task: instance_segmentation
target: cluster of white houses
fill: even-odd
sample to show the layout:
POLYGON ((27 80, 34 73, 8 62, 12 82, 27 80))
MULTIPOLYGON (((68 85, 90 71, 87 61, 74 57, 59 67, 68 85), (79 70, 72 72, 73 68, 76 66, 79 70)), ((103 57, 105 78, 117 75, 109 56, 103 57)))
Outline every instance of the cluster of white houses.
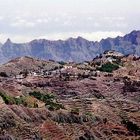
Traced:
MULTIPOLYGON (((64 65, 64 67, 59 69, 53 70, 47 70, 49 71, 41 69, 36 71, 32 71, 28 72, 28 76, 33 76, 34 77, 41 76, 45 76, 43 77, 48 76, 52 76, 57 75, 64 72, 64 71, 72 69, 74 67, 71 65, 64 65)), ((15 79, 24 79, 25 77, 25 76, 22 72, 21 74, 15 75, 15 79)))

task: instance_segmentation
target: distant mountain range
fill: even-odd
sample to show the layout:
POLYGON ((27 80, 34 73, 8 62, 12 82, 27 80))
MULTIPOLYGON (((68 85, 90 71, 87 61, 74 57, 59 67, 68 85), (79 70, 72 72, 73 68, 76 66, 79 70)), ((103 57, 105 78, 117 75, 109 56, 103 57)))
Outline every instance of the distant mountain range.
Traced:
POLYGON ((13 43, 9 38, 4 44, 0 44, 0 58, 1 62, 0 63, 4 63, 14 58, 24 56, 29 56, 47 60, 49 59, 57 61, 70 61, 81 62, 87 60, 91 60, 98 55, 103 53, 105 51, 110 50, 114 50, 126 55, 128 54, 132 54, 140 56, 140 31, 132 31, 132 32, 122 37, 111 38, 103 39, 99 42, 89 41, 81 37, 75 38, 70 38, 64 41, 62 40, 52 41, 43 39, 35 40, 32 41, 27 43, 13 43))

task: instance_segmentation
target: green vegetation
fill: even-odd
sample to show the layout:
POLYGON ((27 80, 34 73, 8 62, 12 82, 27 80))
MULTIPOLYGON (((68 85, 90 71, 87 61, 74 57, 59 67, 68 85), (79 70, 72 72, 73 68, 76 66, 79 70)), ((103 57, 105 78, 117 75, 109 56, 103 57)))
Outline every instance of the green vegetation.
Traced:
POLYGON ((63 61, 59 61, 61 62, 57 62, 61 65, 65 65, 67 63, 63 61))
POLYGON ((71 113, 74 114, 79 115, 80 111, 79 108, 73 108, 72 110, 71 108, 71 113))
POLYGON ((5 73, 7 72, 0 72, 0 76, 3 77, 7 77, 9 76, 5 73))
POLYGON ((85 115, 91 117, 94 115, 90 112, 86 112, 85 115))
POLYGON ((100 66, 101 64, 101 62, 95 62, 95 65, 100 66))
MULTIPOLYGON (((128 130, 129 131, 135 134, 136 135, 140 135, 140 127, 132 121, 130 119, 129 121, 128 114, 126 113, 127 112, 121 111, 119 115, 121 117, 122 121, 121 122, 128 130)), ((120 103, 120 105, 121 105, 121 104, 120 103)))
POLYGON ((38 106, 37 102, 33 99, 35 98, 37 99, 44 102, 46 106, 49 110, 55 110, 64 109, 64 106, 56 101, 54 95, 50 94, 47 94, 45 95, 39 92, 37 92, 33 91, 35 92, 30 92, 29 95, 31 96, 23 97, 16 97, 8 96, 7 94, 0 92, 0 96, 1 96, 5 103, 5 104, 10 105, 14 105, 12 104, 19 105, 23 105, 27 107, 31 107, 32 109, 32 107, 37 108, 38 106), (33 96, 34 98, 32 98, 33 96))
POLYGON ((122 120, 122 124, 124 124, 129 131, 133 133, 137 136, 138 135, 140 135, 140 127, 136 124, 135 124, 132 122, 128 120, 124 119, 122 120))
POLYGON ((17 105, 21 105, 28 106, 28 102, 27 104, 26 99, 25 97, 21 97, 17 98, 14 97, 15 104, 17 105))
POLYGON ((15 102, 14 98, 9 96, 4 93, 1 93, 0 91, 0 96, 1 96, 5 103, 6 104, 15 104, 15 102))
POLYGON ((64 109, 64 106, 61 104, 53 102, 49 102, 47 103, 46 104, 47 108, 52 111, 62 109, 64 109))
POLYGON ((21 97, 17 98, 9 96, 4 93, 1 93, 0 91, 0 95, 3 99, 5 103, 5 104, 12 105, 12 104, 21 105, 21 104, 25 106, 27 106, 27 104, 24 97, 21 97))
POLYGON ((42 101, 46 103, 47 102, 51 102, 55 99, 54 95, 50 94, 47 94, 45 95, 39 92, 33 91, 34 92, 30 92, 29 95, 35 97, 37 99, 42 101))
POLYGON ((37 104, 36 100, 35 100, 29 96, 23 97, 24 96, 15 97, 9 96, 5 93, 1 93, 0 91, 0 95, 5 103, 5 104, 10 105, 15 105, 13 104, 18 105, 22 105, 26 107, 34 108, 38 108, 38 104, 37 104))
POLYGON ((118 69, 119 67, 119 65, 108 62, 109 63, 104 64, 99 68, 97 69, 103 72, 107 72, 112 73, 113 71, 118 69))
POLYGON ((45 95, 39 92, 33 91, 35 92, 30 92, 29 95, 32 96, 41 101, 43 101, 48 109, 53 111, 54 110, 64 109, 64 106, 56 101, 55 98, 55 96, 51 94, 47 94, 45 95))

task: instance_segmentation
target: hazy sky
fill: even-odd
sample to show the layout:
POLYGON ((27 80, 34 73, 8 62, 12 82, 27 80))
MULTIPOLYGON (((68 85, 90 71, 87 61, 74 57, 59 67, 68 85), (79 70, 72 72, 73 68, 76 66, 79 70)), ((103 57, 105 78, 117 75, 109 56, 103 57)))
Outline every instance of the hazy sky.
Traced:
POLYGON ((24 42, 29 41, 33 39, 43 38, 50 39, 66 39, 69 37, 74 37, 81 36, 86 38, 90 40, 99 40, 102 38, 110 37, 114 37, 118 35, 123 35, 133 30, 140 30, 140 0, 0 0, 0 42, 4 42, 7 38, 11 38, 12 41, 17 42, 24 42))

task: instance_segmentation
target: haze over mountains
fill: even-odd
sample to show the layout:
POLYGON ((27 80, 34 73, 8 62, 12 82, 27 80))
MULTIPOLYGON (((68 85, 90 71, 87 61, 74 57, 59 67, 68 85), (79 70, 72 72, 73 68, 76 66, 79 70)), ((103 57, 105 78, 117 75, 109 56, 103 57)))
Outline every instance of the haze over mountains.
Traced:
POLYGON ((132 32, 122 37, 111 38, 103 39, 99 42, 89 41, 81 37, 75 38, 70 38, 64 41, 62 40, 52 41, 43 39, 35 40, 32 41, 27 43, 13 43, 9 38, 4 44, 0 44, 0 58, 1 62, 0 63, 4 63, 14 58, 24 56, 29 56, 47 60, 50 59, 57 61, 70 61, 81 62, 87 60, 91 60, 100 54, 107 50, 115 50, 122 53, 126 55, 128 54, 132 54, 140 56, 140 31, 132 31, 132 32))

